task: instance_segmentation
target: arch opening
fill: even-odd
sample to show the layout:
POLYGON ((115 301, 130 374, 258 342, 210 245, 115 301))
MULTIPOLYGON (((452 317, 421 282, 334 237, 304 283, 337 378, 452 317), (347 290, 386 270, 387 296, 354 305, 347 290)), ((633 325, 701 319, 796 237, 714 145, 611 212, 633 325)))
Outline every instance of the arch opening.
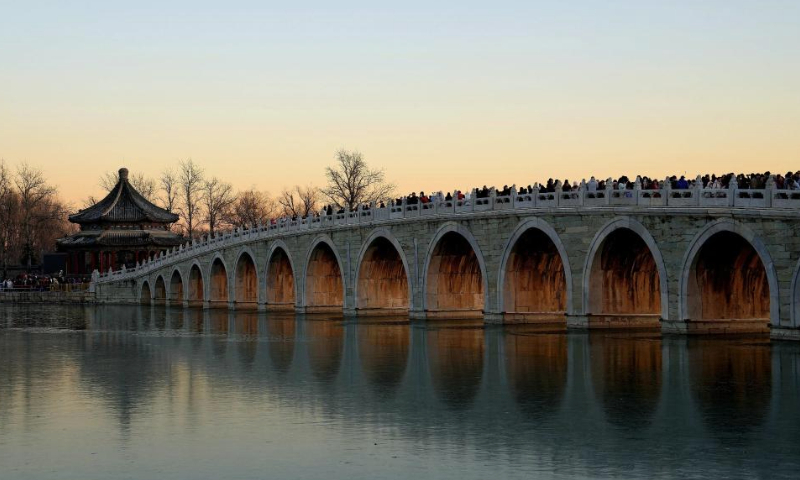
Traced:
POLYGON ((167 299, 167 294, 165 282, 162 276, 158 276, 155 283, 154 294, 154 299, 155 303, 163 305, 167 299))
POLYGON ((210 306, 227 306, 228 298, 228 282, 226 269, 221 259, 217 258, 212 264, 210 279, 210 283, 209 300, 210 306))
POLYGON ((202 273, 198 265, 193 265, 190 270, 189 276, 188 293, 188 299, 190 306, 194 306, 201 305, 204 300, 204 289, 202 273))
POLYGON ((399 313, 409 311, 409 290, 407 273, 400 254, 392 243, 384 237, 379 237, 372 241, 365 253, 359 267, 357 285, 357 309, 364 309, 387 310, 393 313, 399 313))
POLYGON ((236 308, 250 308, 254 309, 257 307, 258 295, 258 278, 255 263, 249 253, 244 253, 239 257, 236 267, 235 292, 236 308))
POLYGON ((608 235, 596 251, 589 274, 589 303, 587 313, 612 326, 641 327, 658 327, 661 310, 661 281, 654 255, 645 241, 638 233, 626 228, 619 228, 608 235))
POLYGON ((141 304, 146 305, 151 305, 151 290, 148 282, 146 281, 142 283, 140 299, 141 304))
POLYGON ((170 301, 178 304, 182 304, 184 299, 183 281, 179 272, 176 269, 171 276, 170 285, 170 290, 169 297, 170 301))
POLYGON ((758 253, 751 243, 737 233, 725 231, 714 234, 706 240, 699 250, 689 273, 688 296, 688 319, 692 321, 721 321, 741 323, 741 328, 768 331, 770 315, 770 292, 766 269, 758 253))
POLYGON ((341 269, 335 254, 328 243, 321 242, 314 247, 309 260, 306 274, 305 291, 306 307, 313 311, 340 310, 343 306, 344 290, 341 269))
POLYGON ((287 254, 283 248, 277 247, 273 253, 269 261, 267 269, 266 290, 267 307, 271 310, 292 310, 296 302, 295 293, 295 289, 294 274, 291 263, 287 254))
POLYGON ((476 253, 466 238, 457 232, 448 232, 441 237, 433 251, 428 266, 426 282, 426 290, 427 310, 429 315, 436 316, 458 315, 463 316, 467 314, 480 315, 484 307, 484 285, 480 264, 476 253))
POLYGON ((512 247, 505 265, 503 293, 504 318, 508 320, 565 320, 567 305, 567 284, 564 262, 553 240, 541 230, 534 227, 524 232, 512 247))

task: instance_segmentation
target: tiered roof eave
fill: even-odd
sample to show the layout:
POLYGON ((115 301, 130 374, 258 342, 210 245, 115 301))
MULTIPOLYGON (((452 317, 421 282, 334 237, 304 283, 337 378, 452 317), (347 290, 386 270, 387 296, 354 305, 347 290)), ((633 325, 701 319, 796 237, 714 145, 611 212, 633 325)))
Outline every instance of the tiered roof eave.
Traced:
POLYGON ((120 168, 119 173, 119 179, 116 185, 105 198, 93 205, 70 216, 68 221, 79 224, 124 223, 148 222, 159 224, 169 224, 178 221, 179 216, 157 206, 142 196, 128 181, 128 172, 127 168, 120 168))

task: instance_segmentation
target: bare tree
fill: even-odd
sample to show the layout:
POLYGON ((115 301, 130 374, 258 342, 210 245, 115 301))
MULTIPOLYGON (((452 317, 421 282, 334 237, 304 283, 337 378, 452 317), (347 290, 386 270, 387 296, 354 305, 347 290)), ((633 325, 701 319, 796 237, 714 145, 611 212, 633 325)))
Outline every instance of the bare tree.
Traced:
POLYGON ((318 211, 319 207, 320 192, 317 188, 310 185, 303 187, 297 186, 295 189, 300 201, 301 211, 301 217, 306 217, 318 211))
POLYGON ((37 248, 36 234, 42 223, 62 218, 66 212, 61 208, 55 198, 56 192, 55 188, 47 184, 43 174, 39 169, 31 167, 23 162, 18 168, 14 181, 19 199, 19 208, 21 216, 22 253, 21 260, 30 268, 35 261, 37 248))
MULTIPOLYGON (((142 173, 137 173, 129 176, 128 181, 143 197, 152 202, 155 198, 157 191, 156 182, 152 178, 144 176, 142 173)), ((109 191, 115 187, 119 179, 119 175, 112 172, 106 172, 100 179, 99 183, 101 187, 109 191)))
POLYGON ((284 215, 301 218, 306 217, 318 210, 319 199, 320 193, 318 189, 310 185, 304 187, 296 186, 291 189, 284 189, 278 199, 284 215))
POLYGON ((90 195, 90 196, 83 200, 81 204, 81 210, 83 210, 92 206, 101 201, 92 195, 90 195))
POLYGON ((326 176, 329 184, 321 191, 337 207, 352 210, 363 204, 388 200, 395 188, 394 184, 386 182, 383 170, 371 170, 363 158, 362 154, 356 151, 339 150, 336 154, 336 166, 326 168, 326 176))
POLYGON ((171 168, 168 168, 163 171, 159 180, 161 196, 160 199, 162 205, 167 211, 171 212, 176 208, 177 204, 180 187, 178 174, 171 168))
POLYGON ((201 203, 203 195, 203 171, 190 159, 179 163, 178 180, 180 207, 180 215, 185 225, 187 236, 193 238, 200 222, 201 210, 201 203))
POLYGON ((18 208, 19 204, 12 180, 10 172, 4 160, 0 159, 0 262, 2 265, 2 276, 0 280, 7 278, 8 266, 10 262, 12 252, 18 232, 19 221, 18 208))
POLYGON ((267 224, 275 216, 277 209, 275 200, 270 197, 268 193, 258 191, 252 188, 241 192, 237 196, 230 210, 228 222, 232 225, 238 227, 245 227, 259 224, 267 224))
POLYGON ((221 181, 214 176, 211 180, 204 182, 202 199, 205 210, 205 220, 209 229, 209 233, 213 236, 216 230, 226 218, 229 218, 229 211, 235 200, 232 187, 230 184, 221 181))
POLYGON ((21 164, 13 174, 5 161, 0 160, 0 266, 3 278, 7 277, 9 265, 18 261, 29 268, 37 261, 38 251, 52 251, 56 239, 75 229, 67 220, 68 207, 57 199, 55 188, 47 184, 40 170, 21 164))

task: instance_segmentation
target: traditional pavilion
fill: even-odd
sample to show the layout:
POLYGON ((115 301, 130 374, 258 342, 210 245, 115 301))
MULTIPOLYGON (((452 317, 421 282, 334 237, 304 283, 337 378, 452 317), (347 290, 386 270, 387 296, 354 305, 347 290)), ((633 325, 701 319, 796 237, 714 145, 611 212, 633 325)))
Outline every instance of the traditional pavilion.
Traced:
POLYGON ((128 181, 128 169, 120 168, 118 182, 105 198, 94 205, 69 216, 69 221, 80 225, 80 231, 57 241, 57 250, 68 253, 67 274, 89 274, 96 269, 104 272, 110 269, 115 270, 134 267, 136 263, 155 256, 171 247, 180 245, 184 240, 182 236, 171 231, 169 226, 178 220, 179 216, 153 204, 141 195, 128 181))

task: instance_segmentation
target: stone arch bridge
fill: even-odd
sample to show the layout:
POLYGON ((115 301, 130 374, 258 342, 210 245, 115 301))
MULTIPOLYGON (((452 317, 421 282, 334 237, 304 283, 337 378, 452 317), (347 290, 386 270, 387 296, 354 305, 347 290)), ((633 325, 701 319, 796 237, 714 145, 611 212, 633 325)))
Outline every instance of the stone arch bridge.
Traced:
POLYGON ((592 193, 582 191, 503 196, 466 200, 371 209, 257 226, 193 241, 131 269, 94 275, 92 286, 98 303, 138 303, 238 309, 291 310, 308 313, 334 311, 358 315, 407 314, 414 318, 459 318, 481 315, 489 323, 542 322, 581 328, 628 327, 658 327, 669 333, 771 331, 773 337, 800 338, 800 221, 800 199, 778 190, 611 191, 592 193))

